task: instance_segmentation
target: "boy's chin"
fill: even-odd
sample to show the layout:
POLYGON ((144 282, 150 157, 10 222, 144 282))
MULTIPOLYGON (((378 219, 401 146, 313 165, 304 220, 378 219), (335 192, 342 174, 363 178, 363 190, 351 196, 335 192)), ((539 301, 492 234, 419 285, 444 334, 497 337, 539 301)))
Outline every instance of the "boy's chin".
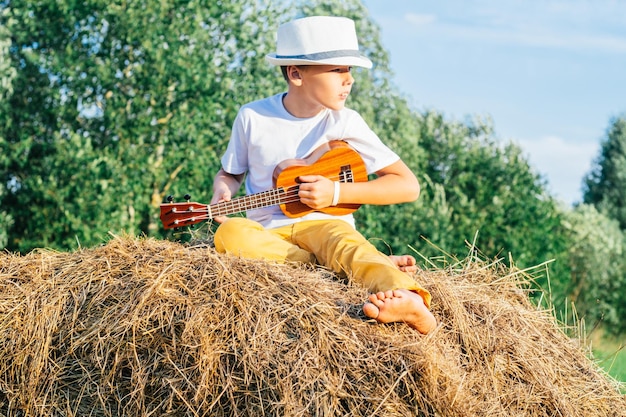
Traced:
POLYGON ((345 108, 345 103, 339 103, 341 104, 337 104, 330 106, 326 106, 327 109, 337 111, 341 110, 345 108))

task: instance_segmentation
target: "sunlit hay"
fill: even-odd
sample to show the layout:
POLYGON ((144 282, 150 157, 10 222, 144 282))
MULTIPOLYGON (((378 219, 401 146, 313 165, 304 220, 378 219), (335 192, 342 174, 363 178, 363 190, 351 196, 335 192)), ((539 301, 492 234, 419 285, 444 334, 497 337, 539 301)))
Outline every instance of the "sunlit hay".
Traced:
POLYGON ((602 373, 577 344, 565 336, 547 312, 537 310, 527 300, 523 274, 473 260, 461 268, 420 272, 419 280, 434 294, 433 310, 441 325, 434 333, 423 337, 402 324, 379 325, 365 319, 359 308, 367 293, 321 269, 270 264, 217 255, 209 246, 188 246, 151 239, 115 238, 102 247, 69 253, 37 251, 25 256, 0 254, 0 413, 9 416, 453 416, 625 416, 626 402, 617 383, 602 373))

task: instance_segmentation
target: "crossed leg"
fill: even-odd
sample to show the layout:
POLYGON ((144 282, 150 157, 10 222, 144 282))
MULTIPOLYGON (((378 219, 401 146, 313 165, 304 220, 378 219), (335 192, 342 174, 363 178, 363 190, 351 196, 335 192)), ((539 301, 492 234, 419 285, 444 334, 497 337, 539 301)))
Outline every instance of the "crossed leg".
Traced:
POLYGON ((417 272, 417 268, 416 261, 414 257, 410 255, 388 255, 389 259, 397 266, 399 270, 409 273, 413 273, 417 272))
MULTIPOLYGON (((340 220, 324 223, 313 221, 300 223, 295 226, 303 230, 308 227, 313 231, 308 235, 304 232, 304 240, 299 243, 308 243, 306 248, 289 241, 293 234, 292 226, 279 228, 270 233, 259 224, 248 219, 234 218, 223 223, 218 229, 215 236, 216 249, 221 253, 228 252, 251 258, 283 261, 313 262, 322 254, 327 266, 332 265, 336 254, 321 252, 319 247, 320 235, 326 237, 334 230, 335 244, 351 234, 352 238, 349 242, 348 249, 365 249, 366 255, 374 253, 376 248, 366 247, 364 238, 350 226, 340 220), (318 250, 315 257, 308 246, 316 246, 318 250)), ((370 295, 363 306, 363 310, 366 316, 374 319, 381 323, 402 322, 423 333, 428 333, 436 327, 436 320, 427 308, 421 294, 407 289, 397 289, 377 292, 370 295)), ((417 271, 416 261, 410 254, 400 256, 389 256, 390 261, 398 270, 408 273, 417 271)), ((380 263, 358 261, 364 269, 370 268, 369 279, 380 272, 380 263)), ((409 283, 404 274, 394 275, 401 283, 400 288, 409 283)), ((389 280, 386 272, 382 272, 388 282, 381 287, 397 287, 398 282, 394 283, 389 280)), ((327 251, 329 246, 321 246, 327 251)), ((372 283, 364 282, 365 287, 372 283)), ((343 253, 349 259, 350 254, 343 253)), ((341 249, 334 252, 342 253, 341 249)), ((345 261, 346 265, 352 261, 345 261)))

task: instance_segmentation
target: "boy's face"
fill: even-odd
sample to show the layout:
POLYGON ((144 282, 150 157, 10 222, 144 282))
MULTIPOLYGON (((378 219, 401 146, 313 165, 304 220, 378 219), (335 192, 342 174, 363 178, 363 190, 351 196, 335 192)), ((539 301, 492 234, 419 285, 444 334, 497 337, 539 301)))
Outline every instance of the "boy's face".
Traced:
POLYGON ((292 67, 298 71, 296 75, 290 67, 290 80, 298 87, 300 99, 305 99, 311 107, 316 105, 333 110, 340 110, 344 107, 354 82, 351 72, 352 67, 348 66, 324 65, 309 65, 305 66, 292 67), (291 78, 292 74, 297 77, 291 78))

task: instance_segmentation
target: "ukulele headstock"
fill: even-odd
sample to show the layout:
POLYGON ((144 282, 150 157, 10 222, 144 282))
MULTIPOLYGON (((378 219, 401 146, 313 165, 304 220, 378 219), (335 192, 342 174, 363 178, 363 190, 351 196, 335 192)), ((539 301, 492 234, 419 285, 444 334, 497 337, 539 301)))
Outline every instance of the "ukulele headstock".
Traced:
POLYGON ((173 197, 169 196, 165 199, 169 202, 160 205, 160 219, 165 229, 168 229, 189 226, 209 219, 208 212, 208 205, 189 201, 191 197, 188 193, 184 197, 186 202, 177 203, 173 202, 173 197))

